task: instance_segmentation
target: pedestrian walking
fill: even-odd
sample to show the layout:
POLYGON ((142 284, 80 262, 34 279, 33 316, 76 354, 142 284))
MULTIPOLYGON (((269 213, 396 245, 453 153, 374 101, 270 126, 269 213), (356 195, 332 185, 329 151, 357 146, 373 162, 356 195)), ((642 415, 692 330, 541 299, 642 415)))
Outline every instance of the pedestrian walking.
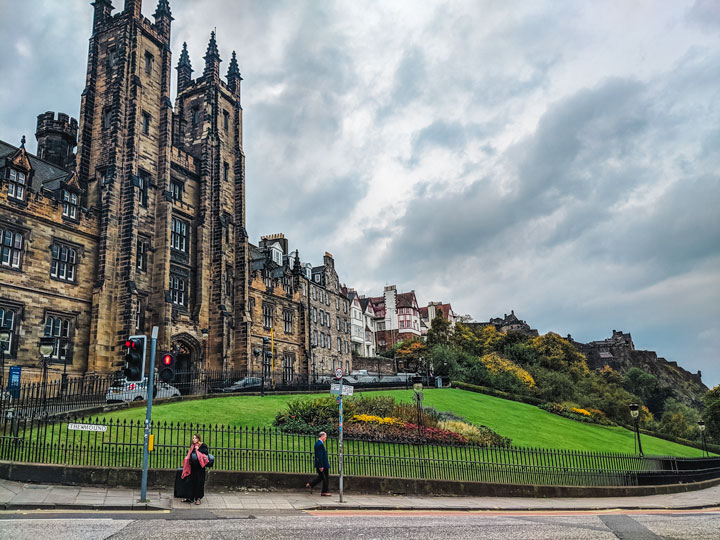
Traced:
POLYGON ((191 491, 190 498, 186 498, 183 502, 193 502, 197 505, 201 504, 201 500, 204 496, 204 488, 206 477, 206 469, 209 463, 209 449, 207 445, 201 441, 199 434, 195 434, 192 439, 192 443, 186 456, 183 463, 183 469, 181 477, 183 479, 189 476, 191 481, 191 491))
POLYGON ((306 483, 306 488, 312 495, 312 490, 318 483, 322 482, 322 487, 321 496, 331 496, 328 490, 329 486, 329 467, 330 469, 327 450, 325 444, 328 435, 324 432, 320 432, 319 437, 314 446, 314 465, 317 472, 317 477, 310 482, 306 483))

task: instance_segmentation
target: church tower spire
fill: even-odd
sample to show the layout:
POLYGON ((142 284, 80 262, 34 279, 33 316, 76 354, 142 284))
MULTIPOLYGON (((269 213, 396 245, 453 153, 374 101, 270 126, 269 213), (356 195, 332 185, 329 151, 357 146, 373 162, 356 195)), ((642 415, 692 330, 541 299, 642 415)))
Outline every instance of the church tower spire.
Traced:
POLYGON ((216 42, 215 31, 212 31, 204 59, 205 59, 205 63, 204 76, 219 79, 219 68, 221 60, 216 42))
POLYGON ((243 79, 242 78, 240 73, 235 51, 233 51, 227 74, 226 76, 228 84, 231 90, 236 96, 240 96, 240 84, 243 79))
POLYGON ((192 74, 193 70, 191 64, 187 48, 187 43, 183 42, 183 47, 177 67, 178 76, 177 85, 177 90, 179 94, 192 83, 192 74))

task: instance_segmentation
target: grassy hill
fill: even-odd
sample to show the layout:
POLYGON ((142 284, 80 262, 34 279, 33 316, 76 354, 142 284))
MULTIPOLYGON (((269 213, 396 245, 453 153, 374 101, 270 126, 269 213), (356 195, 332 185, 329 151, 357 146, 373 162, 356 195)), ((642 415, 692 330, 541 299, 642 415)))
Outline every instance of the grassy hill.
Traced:
MULTIPOLYGON (((511 438, 515 446, 630 453, 634 453, 634 433, 624 428, 582 423, 552 414, 534 406, 458 389, 426 389, 424 393, 424 405, 444 411, 451 411, 476 424, 488 426, 501 435, 511 438)), ((280 395, 223 397, 153 406, 153 422, 186 422, 240 426, 270 427, 277 411, 283 409, 289 400, 328 396, 328 393, 297 396, 280 395)), ((645 455, 670 455, 688 457, 701 457, 702 452, 697 449, 641 434, 645 455)), ((145 408, 134 408, 106 414, 107 418, 145 419, 145 408)), ((375 392, 371 395, 391 395, 400 401, 412 401, 413 390, 390 390, 375 392)))

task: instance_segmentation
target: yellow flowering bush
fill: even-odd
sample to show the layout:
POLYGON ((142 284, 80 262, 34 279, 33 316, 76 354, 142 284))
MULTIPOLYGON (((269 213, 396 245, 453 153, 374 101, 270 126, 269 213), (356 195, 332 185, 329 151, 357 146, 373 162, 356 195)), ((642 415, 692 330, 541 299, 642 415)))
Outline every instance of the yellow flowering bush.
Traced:
POLYGON ((402 425, 403 422, 393 417, 382 417, 373 415, 363 414, 357 414, 352 417, 351 421, 355 422, 359 422, 382 425, 402 425))
POLYGON ((463 436, 468 442, 484 446, 509 446, 510 440, 499 435, 485 427, 480 427, 457 420, 446 420, 438 423, 438 428, 442 430, 451 432, 463 436))
POLYGON ((495 375, 503 373, 508 374, 514 377, 524 385, 529 388, 535 387, 535 382, 530 373, 507 359, 496 353, 490 353, 479 358, 489 372, 495 375))
POLYGON ((571 410, 573 412, 589 417, 591 416, 591 412, 582 408, 572 407, 571 410))

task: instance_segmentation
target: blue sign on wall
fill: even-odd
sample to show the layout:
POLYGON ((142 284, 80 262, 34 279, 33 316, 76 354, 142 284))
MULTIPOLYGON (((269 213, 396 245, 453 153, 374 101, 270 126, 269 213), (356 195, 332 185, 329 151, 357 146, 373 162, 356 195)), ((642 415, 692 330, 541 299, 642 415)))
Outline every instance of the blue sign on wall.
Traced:
POLYGON ((11 396, 15 399, 19 398, 21 379, 21 366, 11 366, 9 369, 8 386, 8 390, 11 396))

